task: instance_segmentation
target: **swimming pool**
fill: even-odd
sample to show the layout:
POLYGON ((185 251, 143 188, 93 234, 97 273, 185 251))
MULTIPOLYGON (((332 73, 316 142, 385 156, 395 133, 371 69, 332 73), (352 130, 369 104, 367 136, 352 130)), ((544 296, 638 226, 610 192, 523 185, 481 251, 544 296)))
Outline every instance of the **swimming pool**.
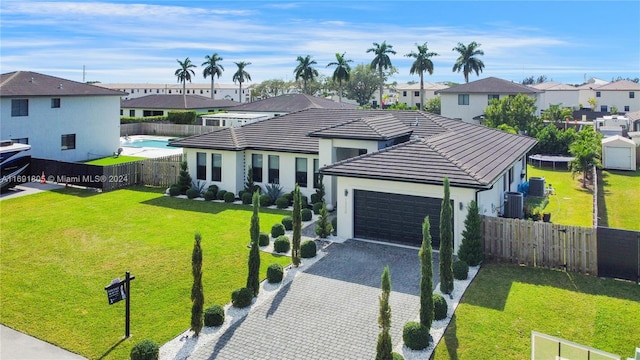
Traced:
POLYGON ((178 149, 177 147, 173 147, 168 145, 173 138, 150 137, 146 137, 142 135, 126 137, 121 138, 121 146, 129 147, 142 148, 148 148, 171 149, 178 149))

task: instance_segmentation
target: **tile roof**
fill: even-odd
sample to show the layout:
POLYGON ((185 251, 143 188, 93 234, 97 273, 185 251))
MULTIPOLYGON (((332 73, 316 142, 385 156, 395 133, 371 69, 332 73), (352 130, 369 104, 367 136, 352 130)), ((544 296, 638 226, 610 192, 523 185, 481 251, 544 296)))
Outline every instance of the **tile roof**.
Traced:
POLYGON ((493 77, 486 78, 440 90, 437 91, 437 93, 445 94, 476 93, 514 94, 522 93, 527 94, 532 94, 542 92, 542 91, 531 87, 497 78, 493 77))
POLYGON ((15 97, 19 96, 23 97, 34 96, 102 96, 106 95, 113 96, 123 96, 125 93, 118 91, 107 89, 93 85, 60 78, 29 71, 17 71, 0 75, 0 96, 5 97, 15 97))
POLYGON ((382 114, 359 118, 325 128, 310 132, 308 135, 312 137, 329 138, 340 138, 366 140, 377 140, 381 141, 393 139, 404 135, 408 135, 412 132, 411 128, 401 121, 395 118, 392 113, 382 114))
POLYGON ((604 85, 598 86, 593 86, 593 89, 596 90, 631 91, 640 91, 640 84, 631 81, 625 80, 621 80, 613 82, 604 85))
POLYGON ((185 105, 183 95, 179 94, 166 95, 164 94, 153 94, 145 96, 121 101, 121 108, 134 108, 157 109, 191 109, 214 108, 228 108, 240 104, 237 102, 224 99, 211 99, 211 98, 198 95, 186 95, 186 107, 185 105))
POLYGON ((578 88, 571 85, 555 82, 546 82, 542 83, 530 85, 530 87, 540 90, 549 91, 559 91, 563 90, 565 91, 570 90, 568 91, 573 90, 577 91, 579 89, 578 88))
MULTIPOLYGON (((400 91, 407 90, 419 90, 420 88, 420 84, 421 83, 417 82, 416 83, 408 84, 409 83, 395 85, 395 88, 400 91)), ((424 89, 427 90, 439 90, 448 88, 449 86, 439 83, 424 82, 424 89)))
POLYGON ((640 120, 640 111, 636 111, 632 112, 627 112, 625 115, 626 117, 630 119, 630 120, 636 122, 634 121, 640 120))
POLYGON ((228 110, 233 111, 247 111, 270 112, 277 112, 290 113, 312 108, 339 109, 355 109, 357 106, 351 104, 341 103, 319 97, 315 97, 303 94, 285 94, 282 95, 240 105, 239 105, 228 110))

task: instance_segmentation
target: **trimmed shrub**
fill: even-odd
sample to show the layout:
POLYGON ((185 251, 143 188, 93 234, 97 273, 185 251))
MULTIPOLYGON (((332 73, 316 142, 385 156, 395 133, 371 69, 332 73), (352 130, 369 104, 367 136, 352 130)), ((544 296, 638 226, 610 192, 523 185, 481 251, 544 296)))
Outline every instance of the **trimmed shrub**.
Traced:
POLYGON ((290 249, 290 241, 288 237, 284 235, 280 235, 282 236, 278 236, 274 242, 274 250, 278 253, 285 253, 289 251, 290 249))
POLYGON ((301 210, 301 220, 304 221, 309 221, 311 220, 313 216, 313 212, 309 209, 304 208, 304 209, 301 210))
POLYGON ((430 340, 429 329, 425 326, 418 322, 409 322, 404 325, 403 331, 403 340, 406 346, 413 350, 421 350, 426 348, 429 344, 430 340))
POLYGON ((216 199, 219 200, 224 200, 224 197, 227 192, 226 190, 219 190, 216 196, 216 199))
POLYGON ((315 241, 309 240, 305 240, 301 245, 300 249, 300 253, 302 258, 312 258, 316 256, 317 248, 315 241))
POLYGON ((169 195, 173 197, 173 196, 177 196, 180 195, 180 185, 176 184, 174 184, 170 186, 169 191, 169 195))
POLYGON ((337 217, 333 217, 331 221, 331 222, 333 229, 332 234, 335 236, 337 236, 337 217))
POLYGON ((302 207, 304 208, 308 207, 309 204, 307 196, 303 195, 301 197, 302 207))
POLYGON ((291 216, 285 216, 281 221, 285 229, 285 230, 289 231, 293 229, 293 220, 291 216))
POLYGON ((314 204, 322 201, 319 197, 317 193, 312 193, 310 197, 312 203, 314 204))
POLYGON ((265 246, 269 245, 270 239, 268 234, 264 232, 260 232, 259 237, 259 246, 265 246))
POLYGON ((277 283, 282 281, 283 277, 283 267, 279 264, 275 263, 270 265, 267 269, 267 279, 269 283, 277 283))
POLYGON ((273 225, 271 231, 271 236, 274 238, 276 238, 285 234, 285 229, 284 225, 280 223, 277 223, 273 225))
POLYGON ((243 287, 233 291, 231 295, 232 299, 232 306, 239 308, 244 308, 250 305, 252 301, 253 297, 253 292, 251 289, 243 287))
POLYGON ((235 201, 235 194, 232 192, 226 192, 224 195, 224 199, 225 203, 231 203, 235 201))
POLYGON ((261 194, 259 199, 260 203, 260 207, 267 207, 272 205, 271 200, 271 199, 268 195, 264 194, 262 196, 261 194))
POLYGON ((442 295, 438 294, 433 294, 434 314, 434 320, 441 320, 446 318, 447 316, 447 305, 446 301, 442 295))
POLYGON ((155 360, 159 359, 159 347, 153 340, 145 339, 135 344, 131 350, 130 355, 130 360, 155 360))
POLYGON ((321 202, 317 202, 313 204, 313 213, 317 215, 320 214, 320 210, 322 209, 323 205, 323 203, 321 202))
POLYGON ((238 193, 238 199, 242 199, 243 196, 246 191, 244 190, 240 190, 238 193))
POLYGON ((404 358, 401 354, 394 352, 392 354, 392 360, 404 360, 404 358))
POLYGON ((252 204, 252 193, 248 192, 244 192, 241 197, 242 203, 246 205, 252 204))
POLYGON ((186 193, 188 199, 193 199, 199 197, 199 194, 197 190, 192 188, 191 188, 187 190, 186 193))
POLYGON ((216 185, 210 185, 207 190, 208 191, 214 192, 212 193, 216 195, 217 195, 218 191, 219 191, 219 187, 216 185))
POLYGON ((210 191, 206 191, 204 195, 204 199, 207 201, 210 201, 215 199, 216 195, 214 192, 210 191))
POLYGON ((196 119, 196 112, 192 110, 185 110, 187 111, 181 110, 183 111, 167 111, 167 119, 170 123, 177 124, 194 124, 196 119))
POLYGON ((224 307, 220 305, 213 305, 205 310, 204 315, 204 325, 209 327, 222 325, 224 323, 225 317, 224 307))
POLYGON ((284 197, 278 197, 276 201, 276 205, 278 209, 284 209, 288 207, 289 205, 289 200, 284 197))
POLYGON ((293 197, 292 193, 286 193, 281 197, 285 197, 283 198, 287 199, 289 205, 290 207, 293 203, 293 197))
POLYGON ((468 277, 469 265, 468 267, 467 263, 461 260, 456 260, 453 264, 453 273, 454 279, 459 280, 466 280, 468 277))

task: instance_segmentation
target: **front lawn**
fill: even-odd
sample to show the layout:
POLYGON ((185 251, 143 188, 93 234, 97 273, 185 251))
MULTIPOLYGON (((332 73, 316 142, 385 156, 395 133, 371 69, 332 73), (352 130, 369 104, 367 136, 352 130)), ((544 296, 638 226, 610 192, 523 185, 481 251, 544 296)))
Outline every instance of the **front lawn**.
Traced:
MULTIPOLYGON (((158 190, 140 187, 101 194, 72 188, 4 200, 0 204, 1 213, 0 226, 2 261, 0 272, 0 317, 3 324, 65 348, 89 358, 128 359, 131 347, 137 342, 149 337, 160 345, 190 327, 191 256, 195 232, 201 232, 202 238, 205 306, 229 303, 231 290, 244 286, 246 281, 251 207, 165 197, 158 190), (131 285, 131 339, 121 341, 124 334, 124 302, 108 305, 105 287, 116 277, 122 278, 128 269, 135 278, 131 285)), ((272 225, 291 212, 262 209, 260 214, 261 230, 269 232, 272 225)), ((267 266, 272 263, 288 264, 291 259, 261 253, 261 277, 265 279, 267 266)))
POLYGON ((590 190, 582 188, 581 182, 577 176, 574 178, 571 172, 566 170, 559 170, 543 169, 528 165, 528 177, 544 177, 547 186, 551 185, 555 190, 555 194, 549 196, 548 202, 543 211, 551 213, 551 222, 565 225, 582 226, 588 227, 592 226, 593 220, 593 196, 590 190))
POLYGON ((531 352, 531 331, 537 331, 629 358, 640 342, 638 323, 640 316, 640 290, 637 284, 558 271, 522 267, 511 265, 485 264, 466 292, 443 338, 436 348, 433 359, 529 359, 531 352))
POLYGON ((600 173, 599 184, 599 209, 605 210, 598 215, 601 217, 600 224, 608 227, 640 231, 640 197, 640 170, 633 171, 625 171, 605 170, 600 173))
POLYGON ((93 160, 85 162, 86 164, 93 165, 105 166, 118 164, 132 162, 147 159, 143 157, 129 156, 121 155, 116 157, 115 156, 111 156, 103 158, 93 160))

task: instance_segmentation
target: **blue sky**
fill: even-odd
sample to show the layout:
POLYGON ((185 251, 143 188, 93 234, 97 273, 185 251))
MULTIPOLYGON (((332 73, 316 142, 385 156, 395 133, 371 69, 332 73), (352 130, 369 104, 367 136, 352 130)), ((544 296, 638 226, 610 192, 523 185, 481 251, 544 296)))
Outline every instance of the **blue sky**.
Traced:
POLYGON ((477 41, 486 54, 481 58, 486 65, 481 77, 493 76, 520 82, 524 77, 544 75, 555 81, 580 84, 586 76, 609 80, 613 77, 640 77, 640 1, 536 1, 526 2, 504 1, 316 1, 311 2, 263 1, 26 1, 3 0, 0 4, 0 69, 2 73, 19 70, 35 71, 82 82, 82 68, 86 65, 86 81, 176 84, 174 72, 178 66, 176 60, 189 57, 197 66, 193 83, 209 83, 202 76, 204 56, 217 52, 223 59, 224 73, 217 82, 230 84, 237 60, 252 62, 246 69, 252 77, 250 84, 269 79, 293 80, 297 56, 310 54, 316 62, 320 74, 331 75, 332 69, 324 67, 340 52, 357 64, 369 64, 373 56, 365 51, 375 42, 387 41, 398 53, 390 59, 399 71, 392 79, 400 83, 419 78, 409 74, 411 60, 403 56, 415 49, 415 43, 428 42, 429 49, 440 54, 434 58, 434 74, 426 77, 426 81, 464 81, 462 74, 451 72, 457 55, 451 49, 459 42, 477 41))

